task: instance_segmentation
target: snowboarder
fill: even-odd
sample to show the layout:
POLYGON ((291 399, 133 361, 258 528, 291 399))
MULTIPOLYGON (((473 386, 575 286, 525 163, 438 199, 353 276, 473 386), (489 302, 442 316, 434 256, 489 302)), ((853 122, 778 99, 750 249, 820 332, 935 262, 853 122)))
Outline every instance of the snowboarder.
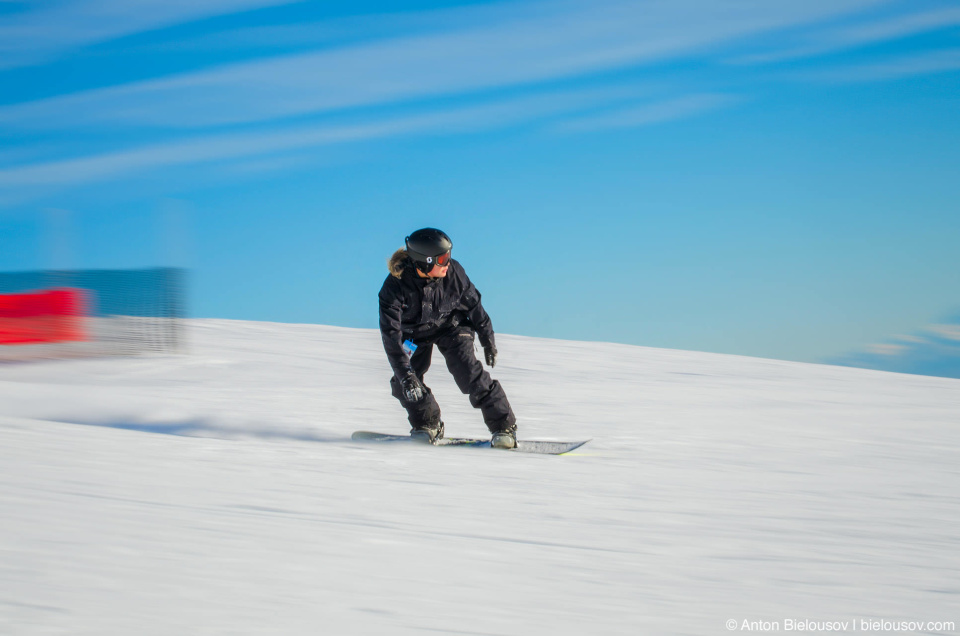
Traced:
POLYGON ((485 361, 490 368, 495 366, 497 354, 491 320, 481 304, 481 297, 458 261, 451 258, 452 242, 444 232, 433 228, 423 228, 406 237, 406 247, 398 250, 388 260, 389 273, 379 293, 379 319, 383 345, 394 374, 390 381, 392 393, 407 411, 413 437, 431 444, 443 437, 444 429, 439 405, 423 379, 430 366, 434 344, 438 348, 459 389, 470 396, 470 405, 481 410, 485 423, 492 435, 491 446, 498 448, 514 448, 516 444, 516 419, 503 389, 498 381, 492 379, 474 354, 474 339, 476 333, 483 348, 485 361))

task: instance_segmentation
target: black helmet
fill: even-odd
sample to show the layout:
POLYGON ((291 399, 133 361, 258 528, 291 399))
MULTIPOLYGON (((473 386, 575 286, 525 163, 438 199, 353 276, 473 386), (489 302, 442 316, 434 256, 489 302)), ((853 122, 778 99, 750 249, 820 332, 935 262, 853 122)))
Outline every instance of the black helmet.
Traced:
POLYGON ((440 230, 433 228, 424 228, 414 232, 405 239, 407 253, 422 272, 429 272, 434 266, 436 257, 446 254, 452 250, 452 242, 448 236, 440 230))

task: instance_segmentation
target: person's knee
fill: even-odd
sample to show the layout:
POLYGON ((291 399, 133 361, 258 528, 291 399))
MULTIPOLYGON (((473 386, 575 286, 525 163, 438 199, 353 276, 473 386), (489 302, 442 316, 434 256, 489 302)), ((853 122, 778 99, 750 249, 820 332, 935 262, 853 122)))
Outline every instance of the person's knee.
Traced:
POLYGON ((472 349, 448 361, 448 368, 462 394, 472 395, 476 393, 485 391, 490 383, 490 378, 474 355, 472 349))
POLYGON ((481 385, 480 378, 469 374, 463 374, 461 375, 454 375, 454 378, 458 387, 463 394, 472 396, 483 392, 483 389, 481 385))

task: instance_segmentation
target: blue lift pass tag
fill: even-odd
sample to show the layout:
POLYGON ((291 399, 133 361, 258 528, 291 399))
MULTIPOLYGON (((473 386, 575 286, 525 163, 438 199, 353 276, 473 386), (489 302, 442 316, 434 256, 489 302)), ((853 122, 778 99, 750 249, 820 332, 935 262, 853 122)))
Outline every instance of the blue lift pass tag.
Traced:
POLYGON ((402 348, 411 358, 417 348, 418 348, 416 344, 409 340, 403 342, 402 348))

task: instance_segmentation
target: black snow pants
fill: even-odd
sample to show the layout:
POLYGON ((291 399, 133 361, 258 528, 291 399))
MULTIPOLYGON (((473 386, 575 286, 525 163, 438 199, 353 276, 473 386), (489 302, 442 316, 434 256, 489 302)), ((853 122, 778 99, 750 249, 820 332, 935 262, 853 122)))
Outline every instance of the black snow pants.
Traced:
MULTIPOLYGON (((503 389, 498 381, 492 379, 489 373, 483 369, 474 352, 474 331, 468 327, 461 327, 417 343, 418 347, 411 358, 411 366, 422 383, 425 374, 430 367, 434 343, 443 356, 447 366, 461 392, 468 395, 472 406, 481 410, 485 424, 492 433, 512 428, 516 424, 516 419, 503 389)), ((394 376, 390 382, 393 396, 399 400, 408 413, 408 420, 413 428, 435 425, 441 418, 440 407, 430 389, 426 386, 426 395, 418 402, 412 403, 405 400, 398 380, 394 376)))

